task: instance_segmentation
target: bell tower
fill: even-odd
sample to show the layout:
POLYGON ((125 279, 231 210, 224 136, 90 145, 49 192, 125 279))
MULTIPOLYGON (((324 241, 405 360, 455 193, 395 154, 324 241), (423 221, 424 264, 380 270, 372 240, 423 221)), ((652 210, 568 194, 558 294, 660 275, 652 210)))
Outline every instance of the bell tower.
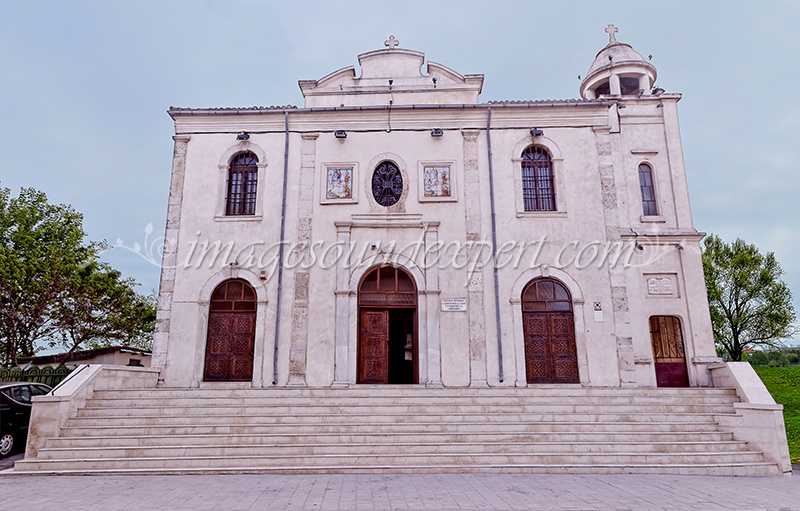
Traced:
POLYGON ((608 25, 605 31, 609 34, 609 42, 597 55, 585 77, 581 83, 580 94, 583 99, 596 99, 602 96, 610 96, 649 95, 656 79, 656 68, 646 60, 628 44, 617 41, 615 35, 618 30, 614 25, 608 25))

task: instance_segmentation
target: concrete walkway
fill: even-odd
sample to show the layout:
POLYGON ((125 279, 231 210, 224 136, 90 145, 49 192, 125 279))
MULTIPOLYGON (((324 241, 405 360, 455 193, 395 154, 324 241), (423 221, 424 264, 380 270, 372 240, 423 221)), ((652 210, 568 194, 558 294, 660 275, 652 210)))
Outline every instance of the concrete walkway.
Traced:
POLYGON ((800 477, 749 478, 651 475, 568 475, 440 474, 388 475, 211 475, 189 476, 0 476, 0 511, 69 510, 125 511, 130 510, 427 510, 733 510, 800 510, 800 477))

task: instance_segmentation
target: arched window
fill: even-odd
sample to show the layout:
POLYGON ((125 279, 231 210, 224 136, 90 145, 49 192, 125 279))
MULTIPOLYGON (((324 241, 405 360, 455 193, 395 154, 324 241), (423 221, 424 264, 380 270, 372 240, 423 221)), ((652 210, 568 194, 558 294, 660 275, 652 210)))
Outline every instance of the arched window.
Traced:
POLYGON ((403 180, 401 172, 395 164, 388 161, 384 161, 376 167, 372 179, 372 190, 375 201, 380 205, 386 207, 390 207, 398 202, 403 192, 403 180))
POLYGON ((232 160, 229 168, 228 185, 226 205, 226 215, 255 215, 258 167, 258 158, 250 151, 236 154, 232 160))
POLYGON ((409 274, 402 269, 391 266, 378 266, 364 276, 360 285, 358 299, 360 306, 407 306, 416 304, 416 288, 413 280, 409 274))
POLYGON ((641 163, 638 168, 639 180, 642 198, 643 216, 658 216, 658 211, 653 181, 652 170, 650 166, 644 163, 641 163))
POLYGON ((551 157, 545 148, 538 146, 530 146, 522 154, 522 178, 524 211, 556 211, 556 203, 554 181, 551 157))

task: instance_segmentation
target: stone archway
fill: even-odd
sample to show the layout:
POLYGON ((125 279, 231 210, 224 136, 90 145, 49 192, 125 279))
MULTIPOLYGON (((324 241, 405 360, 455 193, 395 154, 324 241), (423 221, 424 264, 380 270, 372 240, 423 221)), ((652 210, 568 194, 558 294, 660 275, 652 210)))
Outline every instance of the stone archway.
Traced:
POLYGON ((229 279, 218 285, 211 297, 203 377, 203 381, 251 381, 253 376, 257 302, 255 290, 243 279, 229 279))
POLYGON ((417 334, 417 288, 412 276, 401 268, 387 265, 374 266, 360 281, 358 293, 358 383, 367 384, 415 384, 419 382, 419 364, 417 334))
POLYGON ((579 383, 577 353, 575 335, 575 325, 571 297, 566 287, 554 278, 538 278, 529 282, 522 293, 522 309, 526 380, 528 384, 553 383, 579 383))

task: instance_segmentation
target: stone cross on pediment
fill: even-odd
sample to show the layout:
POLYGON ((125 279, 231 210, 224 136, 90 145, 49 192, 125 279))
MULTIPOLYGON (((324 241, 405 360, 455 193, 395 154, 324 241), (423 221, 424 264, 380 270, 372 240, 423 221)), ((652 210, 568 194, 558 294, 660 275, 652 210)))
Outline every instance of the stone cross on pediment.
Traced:
POLYGON ((399 41, 397 41, 393 35, 390 35, 389 39, 383 43, 386 46, 390 48, 388 49, 395 49, 395 47, 399 45, 399 41))
POLYGON ((607 28, 606 27, 605 32, 609 34, 609 45, 617 43, 616 39, 615 34, 618 30, 613 24, 609 24, 607 28))

